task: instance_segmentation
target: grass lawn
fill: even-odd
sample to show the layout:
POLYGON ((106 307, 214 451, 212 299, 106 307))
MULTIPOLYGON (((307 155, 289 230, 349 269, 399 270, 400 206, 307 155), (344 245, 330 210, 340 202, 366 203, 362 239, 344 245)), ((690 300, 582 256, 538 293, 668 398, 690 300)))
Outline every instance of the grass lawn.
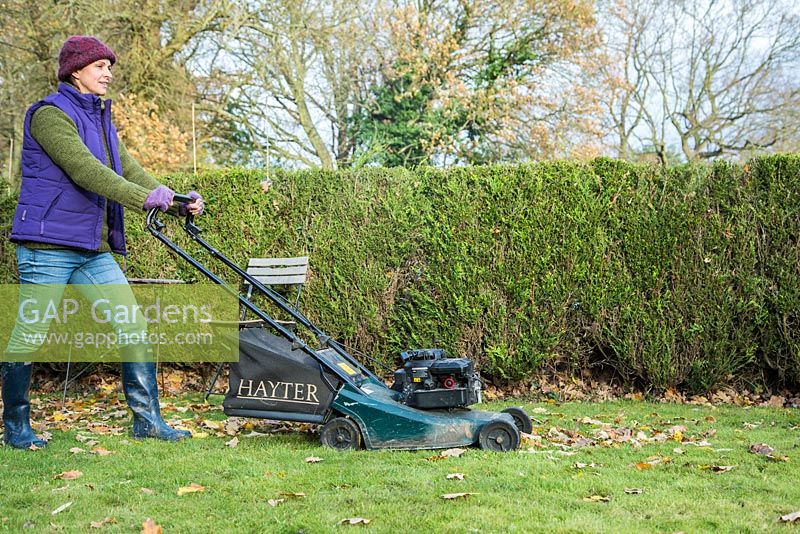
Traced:
MULTIPOLYGON (((780 516, 800 510, 800 411, 790 409, 628 402, 551 404, 519 402, 534 418, 534 435, 524 440, 520 451, 506 454, 468 449, 459 456, 442 457, 442 451, 370 451, 338 452, 321 447, 310 427, 225 418, 219 405, 205 406, 192 396, 164 399, 165 415, 197 433, 195 439, 176 444, 128 438, 129 419, 115 393, 105 397, 73 399, 63 412, 53 398, 39 398, 34 421, 49 428, 53 438, 46 449, 31 452, 0 448, 0 532, 139 532, 148 517, 165 532, 572 532, 800 532, 800 522, 781 522, 780 516), (369 524, 339 524, 344 519, 367 518, 369 524), (469 494, 450 500, 441 496, 455 493, 469 494), (750 450, 756 444, 767 444, 758 453, 750 450)), ((483 409, 499 410, 511 403, 482 404, 483 409)))

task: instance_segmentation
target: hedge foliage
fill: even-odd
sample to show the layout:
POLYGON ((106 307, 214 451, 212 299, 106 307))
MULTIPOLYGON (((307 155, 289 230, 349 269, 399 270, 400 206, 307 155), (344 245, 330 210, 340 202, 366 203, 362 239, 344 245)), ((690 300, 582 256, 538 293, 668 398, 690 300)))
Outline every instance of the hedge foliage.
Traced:
MULTIPOLYGON (((800 381, 800 247, 800 156, 759 157, 743 166, 726 163, 668 169, 607 159, 584 163, 553 162, 529 165, 407 170, 395 169, 278 172, 269 193, 259 192, 263 173, 236 169, 164 178, 174 189, 203 191, 209 212, 201 218, 205 239, 243 265, 249 257, 309 254, 312 272, 300 304, 326 331, 356 350, 392 364, 396 353, 410 347, 439 346, 476 360, 484 375, 512 380, 529 378, 543 366, 611 366, 625 381, 658 390, 676 386, 695 393, 740 380, 796 386, 800 381)), ((141 216, 129 215, 129 275, 197 280, 201 277, 143 230, 141 216)), ((13 249, 2 240, 2 281, 14 282, 13 249)), ((172 224, 169 232, 200 259, 207 258, 172 224)), ((13 199, 0 203, 6 233, 14 205, 13 199)))

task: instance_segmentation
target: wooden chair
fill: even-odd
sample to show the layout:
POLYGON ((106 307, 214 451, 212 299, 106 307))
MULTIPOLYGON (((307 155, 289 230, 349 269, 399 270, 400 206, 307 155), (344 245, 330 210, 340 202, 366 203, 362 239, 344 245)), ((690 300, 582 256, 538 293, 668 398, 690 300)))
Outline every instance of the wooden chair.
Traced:
MULTIPOLYGON (((300 257, 270 258, 250 258, 246 271, 260 283, 271 288, 280 287, 295 286, 295 291, 293 307, 297 308, 302 289, 307 277, 309 256, 300 257)), ((245 291, 248 299, 252 298, 253 288, 249 283, 245 283, 245 291)), ((242 320, 245 320, 247 309, 242 310, 242 320)))
MULTIPOLYGON (((293 257, 249 258, 246 272, 260 283, 273 289, 287 288, 294 287, 294 301, 289 303, 297 310, 303 286, 306 282, 309 263, 309 256, 293 257)), ((248 309, 243 306, 241 312, 239 324, 239 328, 257 326, 263 323, 260 319, 248 320, 247 315, 248 309)), ((224 364, 222 361, 217 367, 208 388, 205 396, 206 400, 211 394, 224 364)), ((242 289, 249 301, 253 295, 253 286, 245 281, 242 289)), ((276 319, 276 322, 289 329, 294 329, 295 321, 276 319)))

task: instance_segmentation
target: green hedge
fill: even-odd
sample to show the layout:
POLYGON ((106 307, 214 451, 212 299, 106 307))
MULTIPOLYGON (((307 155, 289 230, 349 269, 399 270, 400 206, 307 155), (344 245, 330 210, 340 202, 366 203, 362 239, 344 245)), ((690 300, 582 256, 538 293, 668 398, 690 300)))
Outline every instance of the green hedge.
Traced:
MULTIPOLYGON (((625 381, 658 390, 676 386, 695 393, 740 380, 795 386, 800 382, 800 280, 798 276, 800 221, 800 156, 775 156, 756 159, 745 165, 684 166, 668 170, 602 158, 587 164, 556 162, 528 165, 438 169, 278 172, 270 193, 260 193, 262 173, 237 169, 164 179, 178 190, 198 189, 207 199, 208 213, 201 218, 207 240, 241 264, 250 256, 311 255, 311 275, 301 303, 311 318, 355 350, 391 363, 398 352, 408 347, 439 346, 477 360, 484 375, 512 380, 529 378, 544 366, 566 366, 573 370, 596 365, 611 366, 625 381)), ((142 217, 129 214, 130 276, 176 277, 196 281, 200 275, 176 258, 142 229, 142 217)), ((14 281, 12 250, 5 239, 0 250, 3 282, 14 281)), ((7 233, 14 200, 0 203, 7 233)), ((176 239, 191 251, 197 250, 178 232, 176 239)))

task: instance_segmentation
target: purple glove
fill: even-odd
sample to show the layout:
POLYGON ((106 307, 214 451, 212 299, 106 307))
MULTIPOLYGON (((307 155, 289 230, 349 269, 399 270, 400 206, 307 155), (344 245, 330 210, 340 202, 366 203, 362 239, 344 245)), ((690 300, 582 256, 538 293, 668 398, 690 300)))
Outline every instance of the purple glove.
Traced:
MULTIPOLYGON (((194 191, 187 192, 187 196, 193 199, 192 205, 194 204, 199 200, 200 207, 198 211, 193 214, 198 215, 203 214, 204 208, 204 204, 202 196, 198 193, 194 191)), ((188 212, 187 203, 180 203, 178 207, 178 212, 180 216, 185 216, 188 212)))
POLYGON ((158 208, 160 211, 165 212, 169 209, 173 202, 174 192, 164 185, 161 185, 149 193, 144 203, 143 208, 148 211, 153 208, 158 208))

